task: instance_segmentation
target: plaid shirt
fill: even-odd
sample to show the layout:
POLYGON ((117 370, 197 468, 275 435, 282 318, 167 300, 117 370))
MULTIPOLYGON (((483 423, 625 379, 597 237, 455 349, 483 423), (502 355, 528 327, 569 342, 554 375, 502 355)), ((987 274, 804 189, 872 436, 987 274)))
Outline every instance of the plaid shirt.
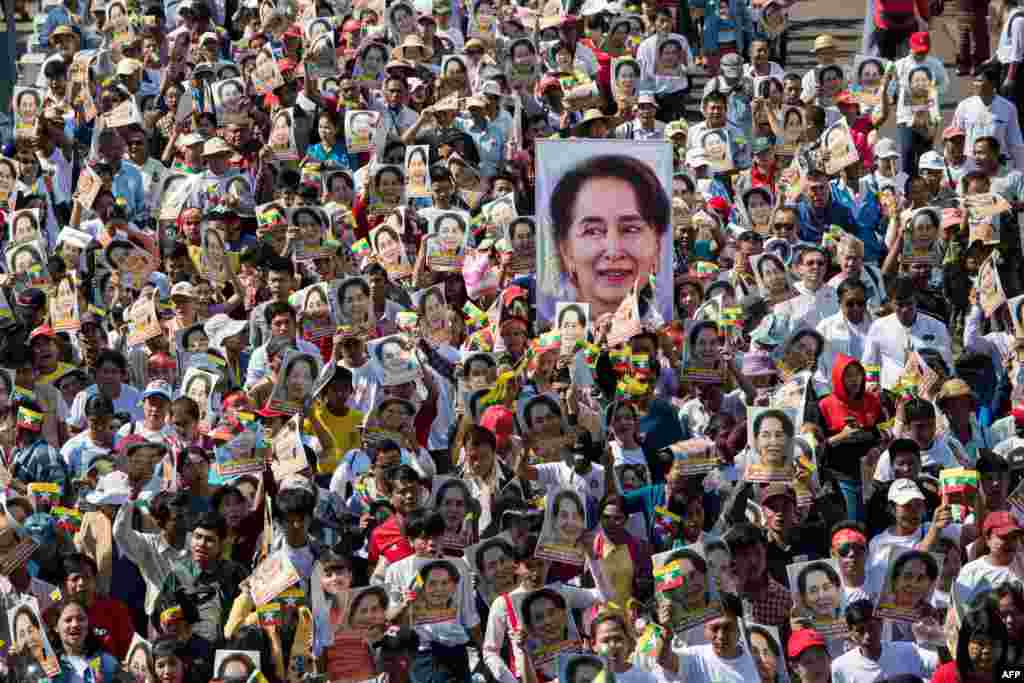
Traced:
POLYGON ((756 623, 772 626, 780 626, 788 624, 793 606, 793 601, 790 591, 768 576, 768 588, 766 594, 763 598, 752 600, 743 598, 744 617, 756 623))

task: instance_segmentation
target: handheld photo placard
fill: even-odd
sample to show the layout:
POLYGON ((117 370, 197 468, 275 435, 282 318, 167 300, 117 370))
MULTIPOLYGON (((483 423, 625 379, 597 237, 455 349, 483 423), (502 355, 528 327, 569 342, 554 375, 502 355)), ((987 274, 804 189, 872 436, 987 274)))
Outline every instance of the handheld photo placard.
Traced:
POLYGON ((845 118, 841 118, 823 133, 821 140, 822 147, 826 153, 825 172, 831 175, 836 175, 849 166, 856 163, 861 159, 854 143, 850 130, 845 118))
POLYGON ((603 658, 595 654, 560 653, 558 660, 558 683, 613 683, 615 679, 613 674, 603 658))
POLYGON ((773 303, 781 303, 792 298, 797 294, 790 281, 785 262, 779 255, 769 252, 750 256, 750 266, 754 273, 755 279, 762 294, 773 303))
POLYGON ((890 545, 888 549, 889 555, 885 583, 875 611, 877 617, 905 623, 914 623, 931 610, 931 597, 940 573, 943 560, 942 556, 900 546, 890 545))
POLYGON ((8 249, 13 246, 25 243, 39 242, 44 238, 40 229, 40 209, 21 209, 13 213, 9 219, 9 244, 8 249))
POLYGON ((356 276, 332 283, 332 294, 329 301, 334 308, 334 317, 338 325, 348 326, 355 330, 366 330, 373 327, 371 320, 371 309, 370 288, 367 280, 360 276, 356 276))
POLYGON ((247 679, 254 673, 260 671, 260 652, 245 650, 223 650, 219 649, 215 652, 214 667, 214 678, 222 681, 227 680, 247 679))
POLYGON ((882 80, 890 64, 887 60, 874 56, 858 54, 854 56, 854 81, 848 88, 863 109, 872 108, 880 106, 882 94, 881 90, 882 80))
POLYGON ((321 366, 320 357, 297 351, 293 349, 287 353, 281 363, 281 368, 271 394, 269 401, 270 408, 293 416, 301 411, 306 399, 311 393, 314 383, 320 372, 321 366))
POLYGON ((791 594, 795 597, 796 608, 801 617, 810 619, 814 629, 828 638, 844 636, 847 631, 847 626, 843 613, 843 588, 836 558, 787 565, 787 573, 791 594))
POLYGON ((271 160, 276 161, 295 161, 299 159, 299 154, 296 142, 294 125, 295 108, 286 108, 277 110, 273 115, 268 140, 268 145, 271 151, 271 160))
POLYGON ((754 623, 744 620, 743 630, 750 653, 759 672, 769 671, 786 672, 785 648, 782 647, 782 640, 779 634, 778 627, 754 623))
POLYGON ((247 429, 223 444, 215 447, 215 471, 223 479, 229 479, 240 476, 261 473, 265 468, 265 460, 258 448, 261 437, 258 432, 247 429))
POLYGON ((525 440, 529 453, 531 464, 550 462, 562 462, 565 458, 564 450, 568 445, 567 433, 568 429, 558 397, 552 393, 526 395, 519 398, 516 404, 516 416, 519 429, 525 440))
POLYGON ((979 488, 979 474, 977 470, 958 467, 942 469, 939 474, 940 491, 942 498, 951 508, 953 523, 961 524, 965 523, 969 515, 973 513, 976 505, 976 498, 979 488))
POLYGON ((420 363, 410 340, 403 335, 392 335, 369 342, 369 353, 382 372, 384 386, 392 386, 418 380, 421 374, 420 363))
POLYGON ((402 237, 404 233, 404 219, 400 213, 395 212, 388 217, 387 221, 370 231, 370 243, 378 260, 384 267, 392 280, 399 280, 409 277, 412 273, 412 269, 402 237))
POLYGON ((180 396, 186 396, 194 401, 198 406, 200 415, 199 420, 202 429, 208 429, 212 426, 214 414, 210 409, 211 399, 214 394, 219 379, 217 375, 207 370, 196 367, 189 367, 185 372, 181 382, 180 396))
POLYGON ((721 615, 721 607, 717 593, 713 591, 707 562, 696 547, 691 546, 652 555, 654 570, 655 592, 657 602, 670 604, 670 621, 675 632, 680 633, 700 625, 721 615))
POLYGON ((268 45, 260 50, 256 55, 254 68, 250 76, 256 94, 263 96, 272 94, 274 90, 285 84, 277 62, 268 45))
POLYGON ((555 491, 549 490, 546 500, 544 522, 538 542, 535 557, 541 559, 579 566, 583 566, 586 555, 581 543, 582 537, 587 528, 585 504, 577 492, 568 488, 555 491))
POLYGON ((243 78, 229 78, 215 83, 211 86, 214 99, 214 108, 219 121, 228 114, 237 114, 243 110, 245 103, 246 84, 243 78))
POLYGON ((976 286, 978 294, 978 302, 988 317, 992 317, 995 313, 1006 301, 1006 296, 1000 278, 997 264, 998 252, 994 252, 982 265, 978 272, 976 286))
POLYGON ((44 95, 42 91, 35 88, 18 86, 14 88, 12 104, 14 111, 14 124, 16 132, 27 133, 34 132, 43 112, 44 95))
POLYGON ((258 606, 264 605, 286 590, 300 581, 300 577, 285 549, 280 549, 262 561, 253 572, 249 581, 249 590, 254 603, 258 606))
POLYGON ((431 196, 431 182, 429 168, 429 145, 415 145, 406 148, 405 159, 406 181, 406 197, 417 198, 431 196))
POLYGON ((668 449, 673 458, 673 470, 678 469, 683 476, 703 475, 717 468, 720 462, 715 442, 706 438, 695 438, 677 442, 670 445, 668 449))
POLYGON ((437 559, 415 558, 416 574, 409 589, 415 593, 415 598, 412 603, 412 620, 414 625, 439 624, 449 622, 454 622, 458 619, 462 590, 462 575, 455 563, 447 559, 437 559))
POLYGON ((909 69, 900 87, 897 105, 897 113, 900 120, 907 118, 911 119, 913 127, 920 128, 929 128, 934 121, 941 120, 940 106, 936 84, 936 80, 929 65, 925 62, 909 69))
POLYGON ((485 600, 490 599, 492 603, 494 598, 514 590, 518 583, 515 573, 515 564, 516 550, 509 538, 502 534, 487 539, 464 549, 464 557, 478 578, 478 588, 485 600))
POLYGON ((434 477, 432 498, 434 507, 441 514, 445 524, 445 530, 440 540, 441 547, 446 550, 462 551, 475 542, 476 530, 476 521, 479 517, 479 503, 474 498, 468 486, 462 479, 450 477, 434 477))
POLYGON ((415 307, 419 326, 424 337, 433 344, 451 344, 451 325, 449 311, 445 299, 444 284, 439 284, 413 293, 413 303, 415 307))
POLYGON ((484 205, 481 211, 486 228, 485 236, 497 239, 507 232, 508 227, 512 221, 518 214, 515 203, 514 193, 507 193, 484 205))
POLYGON ((560 356, 571 356, 575 355, 577 343, 586 340, 590 324, 590 305, 582 302, 556 302, 556 328, 559 334, 560 344, 560 356))
POLYGON ((55 677, 60 671, 60 664, 47 635, 45 624, 40 615, 38 601, 35 597, 28 597, 7 611, 9 630, 12 639, 10 650, 33 660, 49 677, 55 677))
MULTIPOLYGON (((686 382, 719 384, 724 382, 727 374, 727 369, 720 355, 719 325, 713 320, 703 320, 696 322, 691 322, 686 333, 686 345, 683 352, 683 371, 681 379, 686 382)), ((719 318, 721 308, 714 317, 719 318)))
POLYGON ((164 173, 159 192, 160 201, 159 208, 159 219, 163 221, 173 221, 178 218, 192 189, 193 177, 184 173, 164 173))
POLYGON ((379 585, 353 591, 348 612, 336 627, 333 638, 324 650, 327 678, 334 683, 362 683, 376 679, 376 667, 370 645, 384 636, 388 593, 379 585))
POLYGON ((793 440, 797 416, 796 411, 790 408, 784 409, 747 406, 748 430, 748 444, 753 444, 753 458, 746 468, 744 476, 745 481, 760 483, 781 482, 791 482, 796 475, 793 440))
POLYGON ((151 298, 142 297, 129 310, 126 316, 129 325, 128 342, 130 346, 141 344, 155 337, 161 336, 164 332, 157 315, 155 301, 151 298))
POLYGON ((514 612, 508 616, 511 628, 522 628, 526 634, 526 649, 536 670, 550 680, 557 678, 559 655, 565 653, 584 653, 583 644, 565 598, 560 592, 552 588, 544 588, 536 591, 511 594, 514 612))
POLYGON ((465 248, 469 240, 470 215, 466 212, 451 210, 449 211, 440 211, 434 215, 428 226, 429 235, 426 250, 426 262, 429 269, 435 272, 460 272, 462 267, 465 248))
POLYGON ((56 293, 50 300, 50 317, 52 330, 68 332, 76 331, 81 327, 80 319, 78 294, 70 277, 66 277, 58 284, 56 293))
POLYGON ((520 274, 533 272, 536 262, 536 222, 534 216, 515 216, 507 225, 503 235, 510 248, 510 258, 509 265, 513 273, 520 274))
POLYGON ((316 206, 303 206, 289 210, 289 222, 298 229, 300 239, 293 255, 296 261, 304 261, 333 256, 331 249, 324 246, 324 241, 329 233, 331 222, 329 217, 322 207, 316 206))
POLYGON ((337 327, 332 316, 333 309, 330 303, 329 283, 319 282, 302 289, 294 295, 300 315, 302 334, 304 339, 316 341, 332 335, 337 327))
POLYGON ((306 78, 323 78, 337 75, 339 70, 333 30, 322 18, 308 19, 305 25, 305 44, 306 48, 303 58, 306 78))
POLYGON ((289 476, 304 473, 310 471, 310 465, 301 438, 301 431, 300 416, 296 415, 278 431, 273 440, 273 459, 270 465, 275 481, 281 482, 289 476))

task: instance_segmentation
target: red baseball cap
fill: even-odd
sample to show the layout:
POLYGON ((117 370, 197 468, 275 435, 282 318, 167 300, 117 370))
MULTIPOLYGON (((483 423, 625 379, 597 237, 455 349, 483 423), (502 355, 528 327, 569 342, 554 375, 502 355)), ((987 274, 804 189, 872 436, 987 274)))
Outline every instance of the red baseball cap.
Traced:
POLYGON ((726 217, 730 213, 731 209, 729 202, 725 199, 719 196, 716 196, 707 201, 707 206, 726 217))
POLYGON ((859 103, 851 92, 847 91, 844 91, 835 96, 834 101, 836 105, 855 106, 859 107, 859 103))
POLYGON ((264 418, 288 417, 288 414, 271 408, 267 404, 265 406, 253 412, 257 415, 264 418))
POLYGON ((910 38, 910 47, 911 51, 917 53, 930 51, 930 36, 928 32, 914 32, 910 38))
POLYGON ((1014 516, 1010 512, 1004 511, 996 511, 988 514, 985 518, 983 528, 983 534, 987 535, 990 531, 1001 537, 1016 533, 1024 532, 1024 528, 1021 527, 1014 516))
POLYGON ((955 126, 950 126, 945 128, 943 132, 943 140, 947 140, 952 139, 958 137, 966 137, 965 131, 955 126))
POLYGON ((39 337, 56 338, 56 333, 49 325, 41 325, 34 329, 30 334, 29 338, 30 342, 39 337))
POLYGON ((514 430, 514 422, 512 412, 506 407, 499 405, 493 405, 486 409, 480 419, 480 425, 494 434, 496 439, 497 445, 499 450, 503 450, 507 445, 510 438, 514 430))
POLYGON ((814 647, 819 647, 826 648, 826 642, 823 636, 815 630, 811 629, 802 629, 792 633, 787 645, 787 654, 790 660, 799 658, 807 649, 814 647))

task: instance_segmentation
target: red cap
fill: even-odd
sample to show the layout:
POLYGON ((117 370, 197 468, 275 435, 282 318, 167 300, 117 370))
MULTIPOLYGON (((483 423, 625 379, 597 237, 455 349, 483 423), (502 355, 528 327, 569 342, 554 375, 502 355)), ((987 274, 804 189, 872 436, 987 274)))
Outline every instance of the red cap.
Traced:
POLYGON ((720 196, 716 196, 707 201, 707 206, 724 216, 728 216, 730 209, 729 202, 720 196))
POLYGON ((294 71, 296 69, 297 65, 295 61, 289 58, 285 58, 278 61, 278 65, 279 71, 283 74, 290 71, 294 71))
POLYGON ((1019 404, 1011 409, 1011 414, 1014 418, 1014 419, 1017 424, 1024 424, 1024 404, 1019 404))
POLYGON ((1004 511, 990 512, 985 518, 983 528, 983 533, 987 536, 989 532, 993 532, 1002 537, 1014 533, 1024 532, 1024 528, 1019 525, 1016 519, 1010 512, 1004 511))
POLYGON ((171 369, 176 368, 176 362, 173 357, 166 353, 159 352, 150 356, 147 362, 147 366, 152 368, 171 369))
POLYGON ((350 19, 344 23, 342 29, 344 33, 354 33, 358 31, 362 28, 362 24, 356 20, 350 19))
POLYGON ((799 658, 807 649, 814 647, 819 647, 826 648, 826 642, 823 636, 813 629, 802 629, 797 631, 793 632, 788 642, 787 653, 790 660, 799 658))
POLYGON ((30 334, 29 338, 30 342, 39 337, 56 338, 56 333, 49 325, 41 325, 33 330, 30 334))
POLYGON ((494 434, 496 439, 499 450, 503 450, 507 445, 510 438, 514 430, 514 422, 512 412, 506 407, 499 405, 493 405, 486 409, 480 419, 480 425, 494 434))
POLYGON ((952 139, 958 137, 966 137, 965 131, 955 126, 948 126, 943 132, 943 140, 952 139))
POLYGON ((928 32, 914 32, 910 38, 910 47, 911 51, 916 53, 927 52, 930 50, 930 37, 928 32))

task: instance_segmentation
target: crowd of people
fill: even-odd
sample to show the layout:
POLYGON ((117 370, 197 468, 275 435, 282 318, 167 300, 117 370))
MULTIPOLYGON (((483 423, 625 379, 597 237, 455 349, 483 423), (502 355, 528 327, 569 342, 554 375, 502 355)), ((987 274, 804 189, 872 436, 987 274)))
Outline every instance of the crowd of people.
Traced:
POLYGON ((812 69, 786 68, 789 0, 518 2, 487 0, 91 2, 18 0, 12 9, 36 27, 11 100, 13 127, 0 155, 0 609, 0 675, 13 682, 134 683, 484 683, 668 683, 991 683, 1024 666, 1024 251, 1024 151, 1019 104, 1024 31, 1018 0, 1004 0, 989 16, 1000 32, 992 53, 983 3, 868 0, 864 47, 852 56, 827 32, 814 38, 812 69), (943 119, 950 79, 927 30, 955 10, 962 39, 957 69, 977 91, 943 119))

